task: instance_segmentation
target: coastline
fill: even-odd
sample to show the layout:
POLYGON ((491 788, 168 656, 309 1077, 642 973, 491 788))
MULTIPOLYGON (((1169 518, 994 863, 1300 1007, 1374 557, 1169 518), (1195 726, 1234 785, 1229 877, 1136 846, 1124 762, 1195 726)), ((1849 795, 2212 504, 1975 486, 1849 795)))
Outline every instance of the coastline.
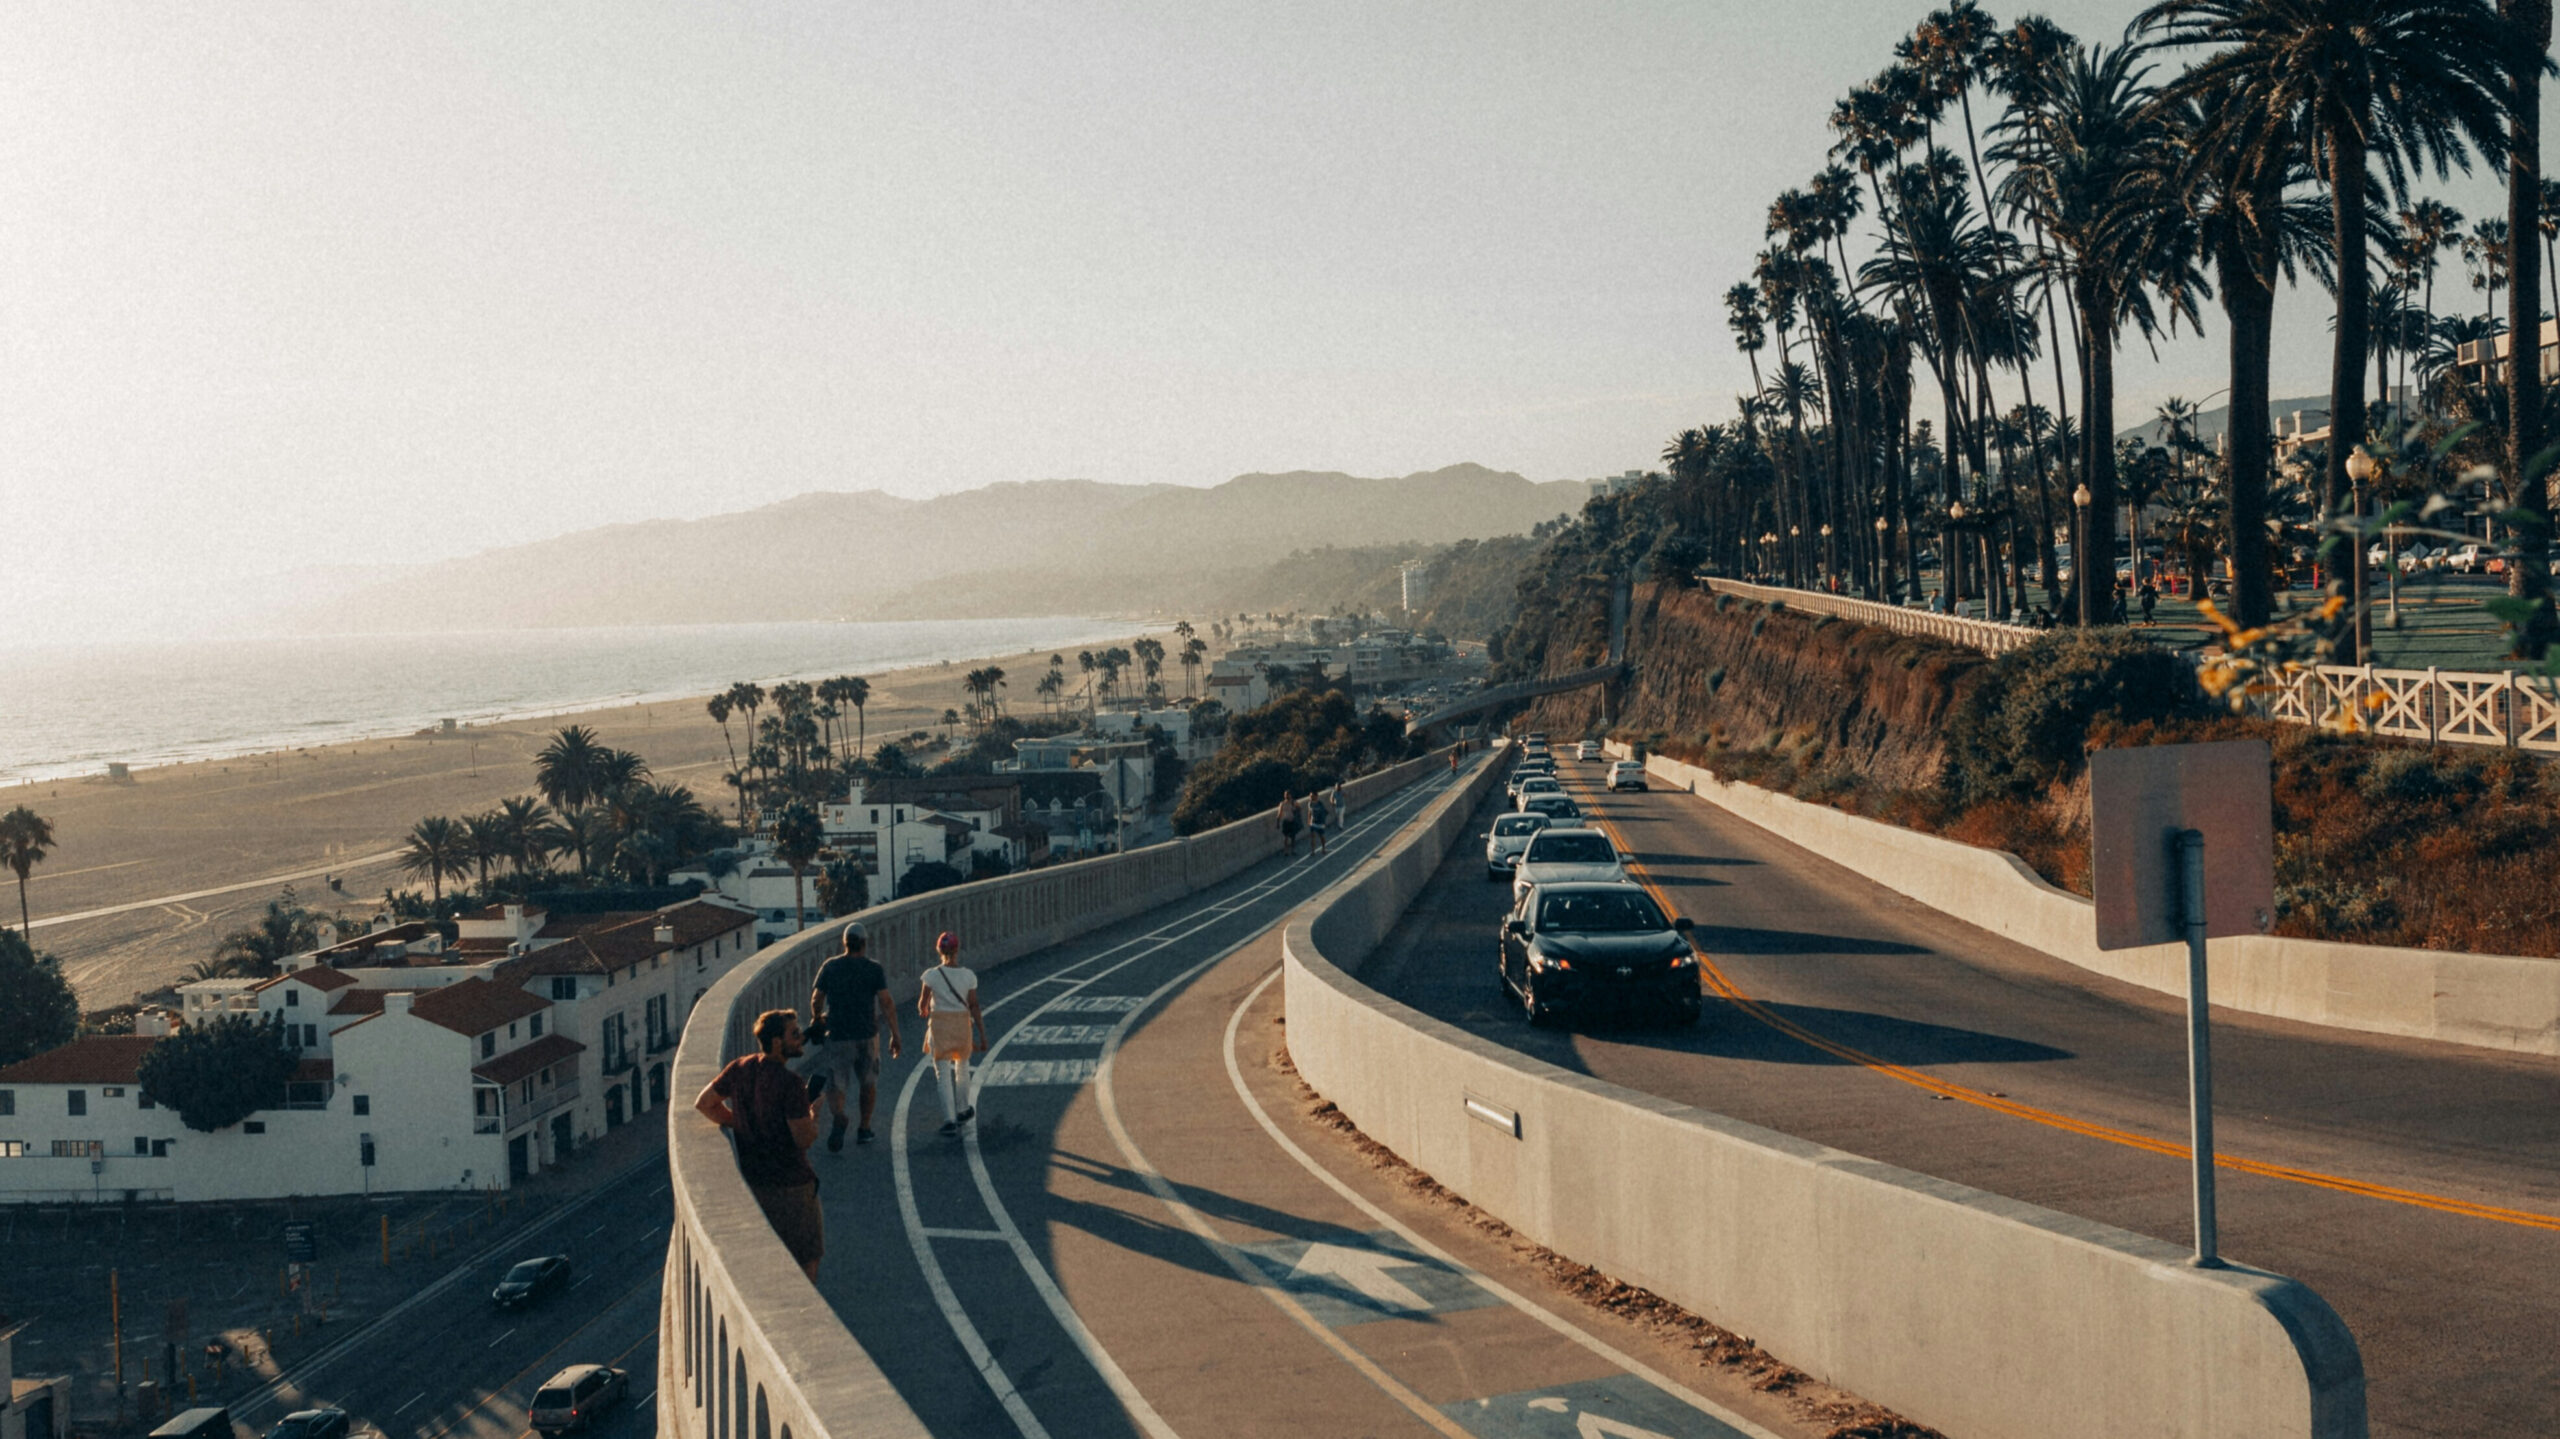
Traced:
MULTIPOLYGON (((176 981, 227 933, 250 923, 283 886, 260 882, 313 871, 295 890, 305 904, 357 920, 374 910, 386 886, 416 887, 389 857, 418 818, 485 810, 507 796, 533 793, 531 757, 558 727, 575 722, 596 729, 601 742, 640 753, 662 781, 686 784, 715 812, 730 813, 728 742, 706 712, 704 693, 517 716, 468 725, 451 734, 381 736, 136 768, 129 784, 68 777, 0 788, 0 807, 28 804, 53 822, 59 843, 26 888, 38 951, 59 954, 86 1010, 127 1002, 138 992, 176 981)), ((991 663, 1009 670, 1008 704, 1032 708, 1031 684, 1055 649, 1040 649, 907 666, 866 676, 874 688, 861 725, 871 745, 937 724, 944 709, 962 706, 966 671, 991 663)), ((1157 628, 1139 621, 1129 638, 1157 628)))

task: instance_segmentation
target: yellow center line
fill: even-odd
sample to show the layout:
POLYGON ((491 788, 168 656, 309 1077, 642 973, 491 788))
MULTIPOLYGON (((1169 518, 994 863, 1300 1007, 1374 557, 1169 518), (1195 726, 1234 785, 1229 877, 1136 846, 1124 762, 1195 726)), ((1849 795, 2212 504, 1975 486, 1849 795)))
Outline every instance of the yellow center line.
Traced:
MULTIPOLYGON (((1951 1099, 2059 1130, 2168 1157, 2190 1159, 2189 1145, 2021 1103, 1894 1063, 1829 1038, 1775 1012, 1745 993, 1702 947, 1695 945, 1701 975, 1709 989, 1758 1022, 1812 1047, 1895 1080, 1951 1099)), ((2216 1154, 2217 1168, 2465 1217, 2560 1232, 2560 1216, 2480 1203, 2226 1153, 2216 1154)), ((1626 868, 1669 914, 1679 911, 1644 866, 1630 859, 1626 868)), ((1634 854, 1633 847, 1593 800, 1584 807, 1623 853, 1634 854)))

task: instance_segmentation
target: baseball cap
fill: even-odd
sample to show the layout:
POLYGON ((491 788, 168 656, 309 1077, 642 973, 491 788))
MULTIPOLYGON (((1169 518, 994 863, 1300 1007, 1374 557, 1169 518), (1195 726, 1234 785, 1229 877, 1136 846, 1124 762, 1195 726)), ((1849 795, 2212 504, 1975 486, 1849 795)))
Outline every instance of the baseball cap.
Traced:
POLYGON ((847 923, 842 932, 842 939, 848 947, 867 942, 867 937, 863 924, 858 920, 847 923))
POLYGON ((955 932, 945 930, 939 935, 936 941, 935 948, 940 951, 957 951, 960 946, 959 938, 955 932))

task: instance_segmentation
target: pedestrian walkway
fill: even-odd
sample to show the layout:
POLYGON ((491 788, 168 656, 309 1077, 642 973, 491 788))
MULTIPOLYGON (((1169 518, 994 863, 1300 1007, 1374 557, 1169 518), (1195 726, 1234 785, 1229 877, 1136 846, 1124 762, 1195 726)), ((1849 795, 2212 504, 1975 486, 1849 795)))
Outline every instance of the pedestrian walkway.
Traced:
POLYGON ((991 1048, 975 1071, 978 1119, 960 1139, 944 1137, 920 1065, 901 1061, 884 1078, 883 1145, 817 1155, 830 1235, 819 1287, 893 1384, 937 1434, 1046 1436, 1395 1434, 1570 1439, 1810 1434, 1764 1395, 1712 1400, 1683 1385, 1678 1347, 1631 1329, 1613 1335, 1444 1207, 1421 1206, 1337 1134, 1309 1120, 1293 1078, 1276 1069, 1278 921, 1370 856, 1448 783, 1439 776, 1357 814, 1326 856, 1274 860, 1219 888, 985 976, 991 1048))

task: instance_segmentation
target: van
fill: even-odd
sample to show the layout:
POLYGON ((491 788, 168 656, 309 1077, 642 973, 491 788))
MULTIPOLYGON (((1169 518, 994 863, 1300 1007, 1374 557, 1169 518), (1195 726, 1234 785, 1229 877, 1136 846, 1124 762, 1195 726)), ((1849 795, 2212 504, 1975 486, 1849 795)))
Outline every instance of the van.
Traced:
POLYGON ((180 1412, 150 1432, 149 1439, 236 1439, 236 1428, 226 1407, 199 1407, 180 1412))

